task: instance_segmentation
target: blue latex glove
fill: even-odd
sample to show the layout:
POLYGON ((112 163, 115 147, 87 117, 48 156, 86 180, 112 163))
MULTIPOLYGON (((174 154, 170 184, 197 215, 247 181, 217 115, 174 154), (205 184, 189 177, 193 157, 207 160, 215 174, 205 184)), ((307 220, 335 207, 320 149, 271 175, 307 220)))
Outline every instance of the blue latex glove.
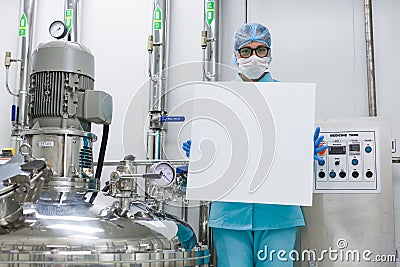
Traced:
POLYGON ((319 135, 320 131, 320 127, 317 127, 315 130, 313 139, 314 141, 314 159, 318 161, 321 165, 322 163, 323 165, 324 161, 318 154, 319 153, 326 150, 328 147, 327 145, 321 146, 319 146, 325 137, 322 134, 321 136, 319 135))
POLYGON ((190 153, 191 145, 192 141, 191 140, 187 140, 187 141, 183 143, 182 149, 186 152, 186 156, 189 157, 190 157, 190 153))

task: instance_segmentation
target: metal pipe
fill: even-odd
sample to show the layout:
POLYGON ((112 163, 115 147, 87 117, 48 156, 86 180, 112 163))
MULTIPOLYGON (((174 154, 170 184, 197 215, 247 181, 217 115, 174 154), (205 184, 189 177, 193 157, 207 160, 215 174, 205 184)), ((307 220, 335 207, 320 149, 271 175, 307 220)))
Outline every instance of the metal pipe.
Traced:
POLYGON ((69 41, 75 42, 79 42, 80 40, 80 26, 82 10, 80 0, 65 0, 64 9, 64 23, 65 21, 67 27, 69 28, 68 33, 65 38, 69 41))
POLYGON ((208 244, 208 227, 209 209, 209 205, 210 203, 206 201, 200 201, 200 205, 199 224, 199 242, 201 242, 205 245, 208 244))
POLYGON ((212 82, 218 80, 218 75, 219 49, 219 26, 220 0, 204 0, 203 5, 203 20, 202 43, 201 45, 203 50, 203 80, 212 82))
POLYGON ((244 23, 247 24, 248 20, 248 0, 244 0, 244 23))
MULTIPOLYGON (((156 163, 163 162, 167 161, 165 160, 136 160, 132 162, 132 165, 139 166, 139 165, 150 166, 156 163)), ((186 165, 190 162, 187 160, 168 160, 168 164, 169 163, 173 165, 186 165)), ((104 165, 102 166, 117 166, 121 165, 121 161, 104 161, 104 165)), ((94 162, 93 165, 96 166, 98 162, 94 162)))
POLYGON ((373 34, 373 28, 372 5, 372 0, 364 0, 365 26, 366 48, 367 66, 367 70, 368 92, 368 100, 369 116, 377 116, 376 95, 375 69, 374 45, 373 34))
MULTIPOLYGON (((219 70, 218 71, 219 53, 219 36, 220 0, 204 0, 203 9, 203 29, 202 33, 201 46, 203 50, 203 61, 202 65, 203 71, 203 80, 205 81, 214 82, 218 80, 219 70)), ((208 245, 211 251, 213 251, 213 243, 212 236, 209 230, 208 225, 210 203, 205 201, 201 201, 199 211, 199 241, 204 245, 208 245)), ((211 266, 216 266, 215 257, 211 259, 211 266)))
POLYGON ((188 202, 185 200, 183 200, 181 208, 181 217, 186 223, 188 220, 188 202))
POLYGON ((152 33, 152 34, 149 38, 148 47, 148 51, 151 56, 149 59, 149 74, 151 78, 150 83, 149 106, 149 115, 150 117, 149 128, 147 136, 147 159, 162 159, 164 155, 165 130, 164 125, 160 120, 160 117, 166 115, 166 82, 167 52, 169 19, 169 0, 153 0, 152 33))
POLYGON ((166 102, 165 94, 166 90, 166 77, 167 55, 167 43, 169 22, 168 24, 169 16, 169 0, 153 0, 153 16, 152 29, 153 50, 152 52, 153 56, 151 72, 152 79, 150 91, 151 90, 149 107, 151 112, 161 113, 165 112, 166 102))
POLYGON ((27 127, 27 98, 29 82, 30 66, 30 59, 32 48, 34 41, 35 26, 36 6, 36 0, 20 0, 20 7, 19 44, 18 59, 21 59, 21 62, 19 78, 18 106, 17 119, 12 128, 12 134, 11 138, 12 146, 17 150, 20 144, 22 131, 27 127))

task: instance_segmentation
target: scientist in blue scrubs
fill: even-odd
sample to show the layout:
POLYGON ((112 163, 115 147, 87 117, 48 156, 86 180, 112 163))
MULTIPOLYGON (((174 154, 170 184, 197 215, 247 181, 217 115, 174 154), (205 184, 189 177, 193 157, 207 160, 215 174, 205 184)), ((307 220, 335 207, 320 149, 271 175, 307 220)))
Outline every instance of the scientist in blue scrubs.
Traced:
MULTIPOLYGON (((297 229, 305 224, 302 212, 299 206, 267 204, 224 202, 215 201, 211 203, 209 222, 209 227, 213 227, 214 243, 218 259, 218 267, 235 267, 272 266, 277 267, 294 266, 288 254, 294 247, 297 229), (281 255, 279 260, 277 253, 281 250, 287 251, 286 255, 281 255), (276 251, 272 258, 269 254, 272 250, 276 251), (268 251, 264 251, 267 245, 268 251)), ((237 80, 245 82, 277 82, 272 77, 269 71, 269 65, 271 61, 271 36, 269 30, 263 25, 256 23, 249 23, 242 26, 235 32, 233 40, 234 60, 239 69, 237 80)), ((318 153, 325 150, 327 146, 320 146, 324 136, 319 136, 318 126, 314 135, 314 159, 321 161, 318 153)), ((190 156, 191 139, 182 144, 186 155, 190 156)))

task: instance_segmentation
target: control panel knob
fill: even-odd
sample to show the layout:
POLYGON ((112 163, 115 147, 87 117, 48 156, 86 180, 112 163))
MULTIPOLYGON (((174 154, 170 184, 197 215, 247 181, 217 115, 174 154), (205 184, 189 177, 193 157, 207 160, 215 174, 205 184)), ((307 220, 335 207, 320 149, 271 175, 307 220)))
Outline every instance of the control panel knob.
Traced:
POLYGON ((359 172, 357 171, 353 171, 352 174, 353 179, 354 178, 358 178, 359 176, 359 172))
POLYGON ((329 174, 331 178, 335 178, 336 177, 336 173, 333 171, 332 170, 329 174))
POLYGON ((368 153, 372 152, 372 147, 368 146, 365 147, 365 152, 368 153))
POLYGON ((346 176, 346 172, 342 171, 339 173, 339 175, 341 178, 345 178, 346 176))
POLYGON ((325 172, 322 171, 318 173, 319 178, 324 178, 325 176, 325 172))
POLYGON ((352 164, 354 165, 358 165, 359 162, 358 159, 352 159, 352 164))
POLYGON ((335 164, 336 166, 340 165, 340 160, 335 160, 335 164))
POLYGON ((373 172, 371 171, 367 171, 366 174, 367 178, 371 178, 373 176, 373 172))

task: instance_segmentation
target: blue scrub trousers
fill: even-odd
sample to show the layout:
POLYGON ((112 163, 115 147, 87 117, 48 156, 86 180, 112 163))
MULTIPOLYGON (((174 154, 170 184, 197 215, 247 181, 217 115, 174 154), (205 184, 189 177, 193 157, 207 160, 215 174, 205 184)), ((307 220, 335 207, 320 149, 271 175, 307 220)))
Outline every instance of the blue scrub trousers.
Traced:
POLYGON ((297 227, 292 227, 288 228, 267 230, 236 230, 217 228, 213 228, 214 244, 218 259, 218 267, 259 267, 263 266, 274 267, 292 267, 294 263, 290 260, 289 253, 294 247, 296 236, 297 227), (280 250, 286 250, 286 255, 280 255, 281 261, 277 255, 280 250), (274 254, 271 250, 275 250, 274 254), (262 249, 261 253, 258 252, 262 249))

